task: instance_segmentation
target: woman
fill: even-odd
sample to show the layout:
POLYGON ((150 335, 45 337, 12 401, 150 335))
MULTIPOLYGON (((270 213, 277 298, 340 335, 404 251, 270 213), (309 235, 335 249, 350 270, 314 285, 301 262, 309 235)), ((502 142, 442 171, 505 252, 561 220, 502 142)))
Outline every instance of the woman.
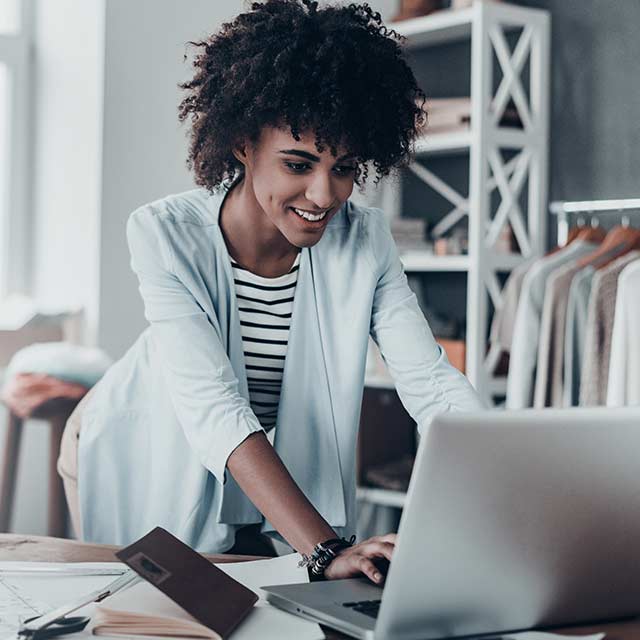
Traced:
POLYGON ((450 364, 435 341, 408 285, 382 211, 358 207, 348 201, 354 186, 366 180, 369 166, 380 178, 405 161, 422 120, 424 99, 393 35, 366 4, 320 8, 310 0, 271 0, 257 4, 198 46, 195 78, 181 86, 188 92, 180 107, 180 119, 192 123, 189 165, 200 188, 145 205, 131 215, 126 232, 149 327, 80 404, 66 431, 60 465, 72 507, 79 501, 76 526, 87 540, 125 545, 160 524, 196 549, 209 552, 246 551, 264 553, 264 534, 279 535, 308 558, 318 577, 341 578, 363 573, 376 582, 383 580, 374 560, 391 558, 395 536, 389 535, 350 545, 355 525, 355 449, 369 333, 375 339, 393 374, 403 404, 421 427, 434 412, 478 409, 481 405, 471 385, 450 364))

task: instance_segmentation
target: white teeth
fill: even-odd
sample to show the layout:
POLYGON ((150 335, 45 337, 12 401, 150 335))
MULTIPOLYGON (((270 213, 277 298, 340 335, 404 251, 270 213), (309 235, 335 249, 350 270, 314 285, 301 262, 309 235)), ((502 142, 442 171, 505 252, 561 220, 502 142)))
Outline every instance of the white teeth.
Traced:
POLYGON ((318 215, 314 215, 310 213, 300 209, 292 208, 298 215, 310 221, 318 221, 322 219, 327 215, 327 210, 318 215))

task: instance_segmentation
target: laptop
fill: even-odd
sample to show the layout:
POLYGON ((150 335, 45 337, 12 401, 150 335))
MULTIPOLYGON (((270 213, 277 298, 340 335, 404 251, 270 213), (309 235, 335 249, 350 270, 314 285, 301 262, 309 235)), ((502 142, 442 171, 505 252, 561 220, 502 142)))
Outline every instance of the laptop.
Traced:
POLYGON ((362 578, 294 585, 262 587, 270 604, 362 639, 424 640, 499 633, 619 619, 640 614, 640 407, 615 409, 532 410, 438 415, 423 433, 400 524, 394 556, 383 589, 362 578))

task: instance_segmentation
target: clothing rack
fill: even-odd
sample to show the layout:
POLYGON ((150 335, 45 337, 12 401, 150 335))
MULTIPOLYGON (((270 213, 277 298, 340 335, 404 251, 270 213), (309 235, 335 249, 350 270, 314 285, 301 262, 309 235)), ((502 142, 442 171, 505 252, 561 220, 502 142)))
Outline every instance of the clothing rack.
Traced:
POLYGON ((557 216, 557 241, 559 246, 564 246, 567 242, 569 230, 569 215, 577 213, 619 213, 622 211, 628 211, 635 210, 640 214, 640 198, 634 199, 599 200, 589 201, 560 201, 552 202, 549 207, 550 212, 557 216))

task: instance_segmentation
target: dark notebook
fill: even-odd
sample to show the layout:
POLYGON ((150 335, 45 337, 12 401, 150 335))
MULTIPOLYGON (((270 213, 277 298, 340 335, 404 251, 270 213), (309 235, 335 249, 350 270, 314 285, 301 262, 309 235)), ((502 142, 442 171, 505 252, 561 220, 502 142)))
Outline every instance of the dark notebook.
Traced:
POLYGON ((233 630, 249 613, 258 599, 257 595, 216 567, 205 558, 162 528, 157 527, 141 539, 116 553, 117 557, 133 569, 143 578, 165 594, 200 623, 222 638, 227 638, 233 630))

